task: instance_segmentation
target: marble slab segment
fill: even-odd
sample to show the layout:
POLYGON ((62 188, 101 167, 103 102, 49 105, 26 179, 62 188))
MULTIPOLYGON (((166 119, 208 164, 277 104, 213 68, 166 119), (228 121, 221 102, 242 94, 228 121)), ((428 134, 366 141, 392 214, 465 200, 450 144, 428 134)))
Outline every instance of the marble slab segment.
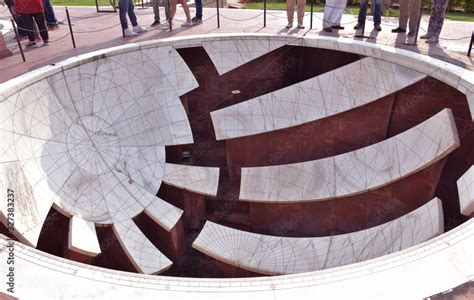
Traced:
POLYGON ((158 224, 162 227, 169 232, 174 228, 184 211, 172 205, 158 197, 155 197, 147 206, 145 209, 145 213, 158 224))
POLYGON ((69 228, 68 245, 68 249, 88 256, 95 256, 101 253, 99 242, 97 237, 94 223, 89 222, 73 215, 70 219, 69 228))
POLYGON ((258 38, 252 39, 241 39, 237 37, 237 38, 230 40, 226 40, 206 41, 201 44, 203 46, 220 75, 222 75, 238 67, 270 52, 285 45, 285 41, 283 40, 262 39, 258 38))
POLYGON ((443 233, 443 215, 441 201, 436 198, 421 207, 399 218, 379 226, 347 234, 310 238, 298 238, 263 235, 235 229, 207 221, 203 229, 192 245, 197 250, 218 260, 250 271, 268 275, 291 274, 321 270, 360 262, 396 252, 422 242, 443 233))
POLYGON ((229 139, 257 134, 295 126, 327 117, 370 103, 400 90, 423 79, 425 75, 407 67, 373 58, 365 58, 334 70, 282 89, 224 108, 211 112, 211 116, 217 140, 229 139))
POLYGON ((201 167, 195 166, 166 163, 165 170, 165 174, 163 178, 163 181, 168 184, 204 195, 216 196, 219 182, 219 168, 211 167, 201 167))
POLYGON ((465 174, 461 176, 457 183, 458 190, 459 196, 460 210, 461 214, 467 216, 471 216, 474 212, 474 166, 471 166, 465 174))
POLYGON ((317 160, 291 164, 261 167, 242 168, 240 195, 241 200, 260 202, 283 202, 316 201, 348 196, 361 193, 387 185, 427 167, 446 156, 460 146, 454 118, 450 109, 444 109, 439 113, 420 124, 391 138, 364 148, 334 156, 317 160))
POLYGON ((114 223, 113 228, 115 234, 126 254, 135 267, 140 273, 151 274, 157 274, 164 271, 172 265, 172 261, 171 261, 153 245, 134 223, 133 220, 126 220, 126 221, 114 223))

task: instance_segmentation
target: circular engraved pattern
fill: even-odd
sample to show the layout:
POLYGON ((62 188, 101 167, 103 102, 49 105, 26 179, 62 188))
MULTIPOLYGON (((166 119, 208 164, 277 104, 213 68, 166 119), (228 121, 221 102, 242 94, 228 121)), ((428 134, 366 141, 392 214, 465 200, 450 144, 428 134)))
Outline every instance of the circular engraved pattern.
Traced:
POLYGON ((119 161, 121 152, 120 147, 120 141, 117 133, 111 125, 101 118, 94 116, 85 116, 76 120, 68 129, 66 141, 69 155, 76 165, 82 170, 90 174, 99 175, 109 172, 119 161))

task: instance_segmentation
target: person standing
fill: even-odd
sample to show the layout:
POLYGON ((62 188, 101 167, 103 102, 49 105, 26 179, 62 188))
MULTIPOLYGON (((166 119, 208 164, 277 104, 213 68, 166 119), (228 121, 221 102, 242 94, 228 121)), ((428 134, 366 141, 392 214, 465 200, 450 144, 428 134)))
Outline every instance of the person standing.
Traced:
POLYGON ((135 36, 139 33, 146 32, 146 29, 138 25, 137 19, 135 14, 134 11, 134 7, 133 0, 120 0, 119 5, 119 15, 122 28, 125 37, 135 36), (127 13, 129 17, 133 27, 133 31, 128 28, 127 13))
POLYGON ((431 15, 430 16, 428 30, 426 34, 419 37, 422 39, 426 39, 426 43, 438 43, 440 34, 443 26, 445 14, 448 4, 449 0, 433 0, 432 3, 431 15))
POLYGON ((399 23, 399 27, 392 30, 392 33, 401 33, 406 32, 407 24, 408 22, 409 30, 407 36, 411 37, 415 35, 419 20, 421 0, 400 0, 400 10, 399 23))
MULTIPOLYGON (((160 21, 159 1, 159 0, 152 0, 152 4, 154 16, 154 21, 151 25, 152 28, 161 24, 162 26, 166 27, 167 23, 167 21, 164 21, 162 24, 160 21)), ((169 4, 169 0, 164 0, 164 5, 166 20, 169 20, 170 9, 169 4)))
POLYGON ((13 0, 5 0, 5 2, 4 2, 7 6, 17 26, 18 33, 20 40, 26 38, 27 38, 27 34, 25 30, 24 29, 24 25, 22 20, 20 16, 15 12, 13 0))
POLYGON ((203 11, 202 0, 195 0, 196 15, 192 19, 192 21, 193 25, 197 25, 202 24, 202 17, 203 11))
POLYGON ((287 0, 286 3, 286 7, 288 23, 286 27, 286 28, 290 28, 293 27, 294 9, 296 4, 297 8, 297 15, 298 23, 297 27, 300 29, 304 29, 303 21, 304 17, 305 11, 306 0, 287 0))
POLYGON ((345 28, 341 25, 341 21, 344 10, 347 4, 347 0, 326 0, 326 4, 324 9, 323 24, 323 30, 330 33, 332 29, 341 30, 345 28))
POLYGON ((44 13, 45 15, 46 22, 48 26, 49 27, 53 28, 58 26, 58 22, 56 17, 52 6, 50 0, 43 0, 44 13))
POLYGON ((49 45, 49 37, 44 15, 43 0, 15 0, 14 5, 14 9, 16 13, 20 15, 28 37, 29 42, 26 47, 31 47, 36 46, 35 32, 34 27, 34 23, 36 23, 38 29, 41 37, 45 46, 49 45))
MULTIPOLYGON (((374 6, 374 30, 377 31, 381 31, 382 29, 380 23, 381 25, 381 22, 382 0, 371 0, 374 2, 372 2, 374 6)), ((356 30, 361 29, 364 25, 366 20, 366 16, 368 4, 368 0, 361 0, 360 5, 360 9, 358 17, 358 23, 355 25, 354 29, 356 30)))

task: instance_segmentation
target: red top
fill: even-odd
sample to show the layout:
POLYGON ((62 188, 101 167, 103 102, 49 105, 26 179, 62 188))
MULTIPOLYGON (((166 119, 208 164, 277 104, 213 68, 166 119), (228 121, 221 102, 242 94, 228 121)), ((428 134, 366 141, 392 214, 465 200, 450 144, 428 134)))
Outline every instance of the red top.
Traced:
POLYGON ((21 14, 31 14, 42 13, 44 12, 43 5, 43 1, 41 0, 14 0, 14 8, 16 13, 21 14))

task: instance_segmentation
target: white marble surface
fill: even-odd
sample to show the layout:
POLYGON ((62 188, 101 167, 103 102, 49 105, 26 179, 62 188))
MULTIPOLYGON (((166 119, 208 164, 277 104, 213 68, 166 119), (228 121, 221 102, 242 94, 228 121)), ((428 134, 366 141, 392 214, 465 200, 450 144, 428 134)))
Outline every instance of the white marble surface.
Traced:
POLYGON ((258 273, 270 275, 291 274, 327 269, 368 260, 395 252, 415 245, 443 233, 443 217, 441 201, 436 198, 421 207, 399 218, 384 224, 357 232, 339 235, 309 238, 299 238, 262 235, 235 229, 207 221, 199 235, 193 243, 193 247, 203 253, 225 263, 258 273))
MULTIPOLYGON (((128 220, 148 208, 149 214, 168 230, 175 225, 183 211, 166 204, 155 196, 161 184, 165 167, 165 145, 192 144, 193 137, 187 116, 179 96, 197 87, 197 81, 175 49, 171 45, 159 48, 123 53, 113 50, 106 51, 110 56, 101 55, 99 59, 85 55, 80 59, 73 59, 42 70, 46 78, 40 78, 37 71, 27 77, 28 84, 18 84, 8 96, 0 99, 0 174, 2 185, 17 192, 16 225, 16 236, 31 245, 35 246, 45 218, 53 202, 65 215, 78 217, 92 223, 107 224, 128 220)), ((5 87, 12 86, 8 83, 0 86, 0 95, 5 96, 5 87)))
POLYGON ((164 271, 172 265, 172 262, 151 243, 148 239, 140 230, 130 218, 129 220, 114 223, 113 228, 115 234, 126 254, 135 267, 140 273, 151 274, 157 274, 164 271))
POLYGON ((163 181, 173 186, 206 195, 216 196, 219 182, 219 168, 213 167, 203 167, 166 163, 163 181))
POLYGON ((467 216, 471 216, 474 212, 474 166, 471 166, 465 174, 463 174, 457 182, 458 191, 459 195, 460 210, 461 214, 467 216))
POLYGON ((158 224, 166 230, 171 231, 182 216, 183 212, 182 210, 172 205, 158 197, 155 197, 147 206, 145 209, 145 213, 151 218, 158 224))
POLYGON ((97 236, 94 223, 85 220, 75 216, 70 217, 68 244, 68 249, 88 256, 95 256, 101 252, 101 250, 97 236))
POLYGON ((211 59, 219 74, 222 75, 246 63, 285 45, 284 41, 280 40, 264 39, 256 38, 254 39, 239 39, 227 40, 205 41, 202 45, 211 59))
POLYGON ((211 112, 212 120, 217 140, 235 138, 267 132, 299 125, 334 115, 372 102, 406 87, 424 78, 423 74, 406 67, 373 58, 363 58, 363 59, 334 70, 290 86, 234 105, 211 112))
POLYGON ((444 109, 433 117, 418 125, 387 140, 353 151, 330 157, 312 161, 283 165, 260 167, 242 168, 241 185, 239 199, 244 200, 262 202, 316 201, 359 194, 392 183, 431 165, 438 160, 446 156, 460 146, 456 127, 452 113, 450 109, 444 109))

